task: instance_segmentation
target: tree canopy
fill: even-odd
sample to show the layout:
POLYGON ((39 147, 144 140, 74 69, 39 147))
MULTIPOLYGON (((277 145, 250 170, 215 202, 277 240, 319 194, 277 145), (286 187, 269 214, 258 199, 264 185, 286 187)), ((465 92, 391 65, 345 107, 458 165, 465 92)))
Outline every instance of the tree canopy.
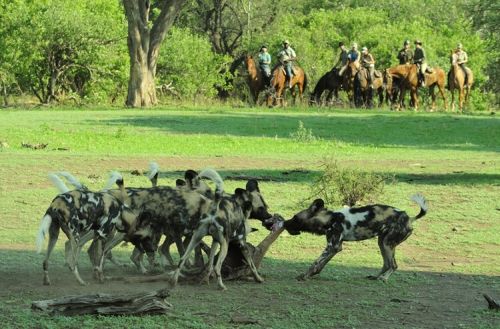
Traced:
MULTIPOLYGON (((298 62, 305 70, 313 84, 336 63, 339 41, 367 46, 375 57, 377 69, 397 64, 396 55, 404 40, 422 39, 430 64, 448 70, 450 52, 460 41, 469 55, 469 65, 475 74, 476 84, 473 98, 480 99, 484 108, 499 102, 500 87, 499 48, 500 5, 496 1, 434 0, 427 1, 424 9, 421 2, 416 0, 401 1, 317 0, 292 1, 234 0, 188 0, 173 23, 174 28, 167 31, 156 62, 156 88, 165 91, 160 95, 194 101, 198 98, 216 98, 217 88, 231 88, 228 83, 229 66, 242 53, 256 53, 262 44, 267 44, 274 61, 283 39, 289 39, 298 56, 298 62)), ((5 102, 20 95, 42 103, 73 101, 80 103, 126 103, 130 58, 127 49, 127 19, 125 13, 124 2, 100 0, 90 2, 82 0, 0 0, 0 90, 5 102)), ((161 14, 162 1, 152 1, 148 16, 151 23, 161 14)))

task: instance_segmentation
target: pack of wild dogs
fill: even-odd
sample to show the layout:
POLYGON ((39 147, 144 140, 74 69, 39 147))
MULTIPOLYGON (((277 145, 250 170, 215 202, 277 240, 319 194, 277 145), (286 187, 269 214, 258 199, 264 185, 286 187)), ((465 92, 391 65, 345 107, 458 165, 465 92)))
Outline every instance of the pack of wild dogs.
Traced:
POLYGON ((91 191, 68 172, 50 173, 49 178, 60 192, 51 202, 42 219, 37 238, 37 247, 39 253, 48 234, 48 247, 43 263, 43 283, 49 286, 49 259, 62 229, 68 240, 65 246, 65 260, 76 279, 82 286, 87 283, 81 278, 78 268, 78 257, 83 246, 88 242, 92 241, 88 250, 95 277, 100 283, 105 281, 103 270, 105 259, 117 264, 112 255, 112 249, 123 241, 133 244, 134 249, 130 258, 142 274, 149 273, 143 260, 146 254, 150 267, 158 265, 155 254, 159 254, 159 264, 165 268, 165 277, 174 285, 193 268, 201 269, 205 282, 215 277, 219 288, 225 289, 223 267, 231 245, 239 249, 242 262, 256 282, 264 281, 254 263, 251 246, 247 243, 247 237, 252 231, 248 219, 257 219, 274 235, 286 231, 293 236, 305 232, 326 236, 327 247, 306 272, 297 277, 302 281, 319 273, 334 255, 342 250, 342 241, 357 241, 378 237, 378 243, 383 259, 383 267, 379 273, 368 278, 386 281, 397 268, 394 249, 411 235, 413 222, 425 215, 428 208, 425 198, 417 193, 411 198, 420 208, 420 212, 413 217, 395 207, 378 204, 334 210, 327 209, 322 199, 316 199, 308 208, 297 213, 289 221, 277 214, 272 216, 256 179, 247 180, 245 187, 235 189, 233 193, 225 192, 222 177, 214 169, 205 169, 199 173, 193 170, 187 170, 183 179, 177 179, 175 187, 158 185, 159 166, 152 162, 148 176, 152 186, 147 188, 126 187, 122 176, 116 172, 112 173, 105 187, 99 191, 91 191), (175 243, 180 257, 176 265, 170 253, 170 246, 175 243), (211 235, 211 246, 206 245, 202 239, 211 235), (69 190, 63 178, 74 188, 69 190), (213 181, 213 191, 206 180, 213 181))

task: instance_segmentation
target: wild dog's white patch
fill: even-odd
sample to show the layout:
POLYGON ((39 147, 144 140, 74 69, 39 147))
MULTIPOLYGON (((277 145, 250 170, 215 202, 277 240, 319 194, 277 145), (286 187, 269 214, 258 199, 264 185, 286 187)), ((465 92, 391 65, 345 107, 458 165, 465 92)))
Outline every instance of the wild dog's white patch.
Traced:
POLYGON ((199 177, 203 178, 207 178, 213 181, 216 185, 216 191, 221 195, 224 189, 224 185, 223 181, 221 177, 215 170, 210 168, 205 168, 199 175, 199 177))
POLYGON ((366 220, 366 216, 370 213, 368 212, 363 212, 353 213, 355 214, 350 213, 350 208, 345 208, 335 211, 341 213, 344 215, 344 221, 345 221, 351 224, 349 229, 345 223, 342 224, 343 228, 343 239, 347 241, 354 241, 356 240, 355 233, 355 229, 359 221, 360 222, 366 220))
POLYGON ((426 200, 423 195, 419 194, 416 194, 411 197, 411 200, 415 202, 426 212, 428 211, 428 205, 426 200))

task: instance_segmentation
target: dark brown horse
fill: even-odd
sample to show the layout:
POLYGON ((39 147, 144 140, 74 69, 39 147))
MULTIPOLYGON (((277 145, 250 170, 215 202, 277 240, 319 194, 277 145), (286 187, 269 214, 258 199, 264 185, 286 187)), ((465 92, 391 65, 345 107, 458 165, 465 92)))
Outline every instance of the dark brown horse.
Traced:
POLYGON ((334 68, 326 73, 320 78, 315 87, 309 101, 310 105, 322 105, 321 97, 325 91, 329 91, 325 99, 326 103, 331 103, 333 100, 333 98, 338 99, 338 92, 342 85, 342 78, 338 74, 338 68, 334 68))
MULTIPOLYGON (((270 106, 277 105, 278 101, 283 107, 284 101, 286 80, 286 76, 285 71, 283 65, 279 64, 273 70, 271 77, 271 89, 274 91, 268 95, 267 101, 267 105, 270 106)), ((293 102, 295 105, 296 97, 296 86, 299 94, 300 101, 302 101, 303 93, 307 86, 307 77, 303 69, 297 66, 293 66, 293 75, 291 79, 291 90, 293 98, 293 102)))
POLYGON ((384 86, 383 79, 379 71, 375 74, 380 76, 375 76, 372 82, 373 88, 370 88, 370 83, 368 79, 369 71, 365 68, 361 68, 357 74, 355 78, 355 83, 354 90, 358 100, 361 101, 356 105, 359 106, 372 107, 373 103, 372 101, 374 92, 378 93, 379 100, 378 107, 382 106, 384 97, 384 86))
POLYGON ((244 56, 244 62, 248 77, 247 83, 248 83, 253 100, 255 104, 257 104, 258 98, 260 92, 265 90, 267 86, 268 81, 261 71, 258 67, 252 55, 248 54, 244 56))
POLYGON ((449 89, 451 93, 451 106, 453 111, 455 109, 454 96, 455 89, 459 90, 459 110, 462 111, 463 110, 464 102, 466 103, 468 101, 470 90, 472 86, 473 82, 473 75, 472 71, 466 67, 468 75, 467 79, 467 83, 465 83, 465 74, 457 62, 457 57, 455 53, 452 53, 451 58, 452 65, 450 71, 448 83, 449 83, 449 89))
MULTIPOLYGON (((412 64, 405 64, 389 68, 384 71, 384 78, 389 95, 392 95, 393 79, 396 78, 400 79, 401 92, 400 95, 399 104, 401 104, 404 99, 406 90, 410 90, 411 101, 414 106, 415 110, 418 110, 419 103, 418 98, 418 89, 419 85, 418 78, 417 66, 412 64)), ((444 108, 447 109, 446 98, 444 91, 445 83, 445 73, 440 67, 434 67, 432 73, 425 73, 425 85, 429 88, 432 100, 431 109, 435 109, 436 105, 436 97, 434 89, 437 86, 444 102, 444 108)))

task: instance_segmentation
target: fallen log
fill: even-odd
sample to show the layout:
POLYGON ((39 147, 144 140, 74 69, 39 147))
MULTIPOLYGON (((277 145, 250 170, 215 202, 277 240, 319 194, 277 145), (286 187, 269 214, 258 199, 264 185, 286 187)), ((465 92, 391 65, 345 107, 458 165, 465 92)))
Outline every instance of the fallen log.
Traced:
POLYGON ((69 316, 89 314, 110 315, 133 315, 156 314, 166 314, 173 306, 164 299, 169 296, 169 292, 166 288, 160 290, 147 293, 129 294, 114 295, 101 293, 86 295, 69 296, 53 299, 37 301, 32 302, 31 307, 33 310, 47 312, 52 315, 62 315, 69 316))

